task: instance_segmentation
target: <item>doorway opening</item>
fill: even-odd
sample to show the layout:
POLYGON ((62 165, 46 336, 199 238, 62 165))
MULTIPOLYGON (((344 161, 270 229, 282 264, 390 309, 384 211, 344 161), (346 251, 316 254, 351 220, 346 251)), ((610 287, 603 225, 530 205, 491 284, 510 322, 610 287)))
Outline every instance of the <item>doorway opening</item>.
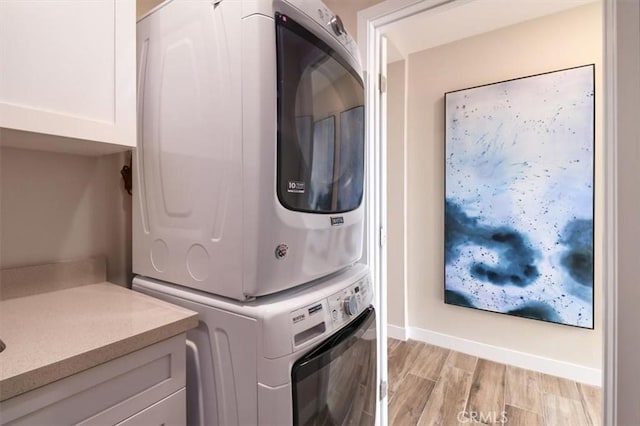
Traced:
MULTIPOLYGON (((443 98, 445 92, 589 63, 596 63, 597 93, 603 92, 602 2, 554 2, 559 9, 551 11, 525 11, 519 2, 510 23, 487 23, 486 14, 505 20, 506 3, 497 1, 407 1, 382 2, 358 14, 358 39, 362 44, 371 109, 367 117, 372 147, 370 162, 375 168, 369 187, 375 194, 370 197, 374 212, 368 235, 378 235, 369 248, 379 252, 380 264, 373 262, 382 300, 386 302, 387 336, 403 339, 410 338, 551 374, 574 378, 586 383, 601 384, 602 378, 604 265, 601 255, 595 268, 595 330, 580 331, 527 320, 515 319, 443 305, 443 237, 444 171, 443 98), (562 19, 585 19, 586 14, 595 27, 589 31, 594 43, 584 41, 585 31, 579 30, 581 47, 567 54, 561 34, 548 31, 552 21, 560 28, 562 19), (571 352, 593 354, 591 358, 575 358, 559 345, 547 352, 544 343, 552 340, 577 342, 580 350, 573 346, 571 352), (420 33, 433 33, 435 38, 428 47, 413 47, 420 33), (387 42, 389 62, 380 57, 387 42), (505 10, 487 11, 488 3, 505 10), (583 47, 588 45, 594 49, 588 53, 583 47), (480 28, 479 22, 494 26, 480 28), (487 45, 493 45, 493 51, 487 52, 487 45), (379 120, 383 113, 390 120, 379 120), (393 91, 402 88, 402 96, 393 91)), ((596 175, 600 179, 596 184, 596 253, 603 246, 604 214, 603 102, 598 102, 596 175)))

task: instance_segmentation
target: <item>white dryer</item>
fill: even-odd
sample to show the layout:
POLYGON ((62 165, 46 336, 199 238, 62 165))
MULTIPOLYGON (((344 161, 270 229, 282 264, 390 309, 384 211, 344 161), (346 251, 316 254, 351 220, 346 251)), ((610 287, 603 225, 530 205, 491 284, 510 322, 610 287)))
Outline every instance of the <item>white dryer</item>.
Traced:
POLYGON ((188 332, 188 372, 187 384, 188 425, 219 425, 340 425, 344 424, 365 425, 374 424, 376 405, 376 329, 375 311, 371 304, 373 295, 367 266, 357 265, 337 275, 275 295, 262 297, 252 302, 242 303, 146 278, 134 278, 133 289, 198 312, 200 320, 199 328, 188 332))
POLYGON ((242 301, 287 289, 326 276, 358 261, 362 253, 363 228, 364 140, 364 88, 357 47, 336 16, 319 0, 167 0, 138 22, 138 141, 134 167, 133 238, 133 272, 138 274, 242 301))

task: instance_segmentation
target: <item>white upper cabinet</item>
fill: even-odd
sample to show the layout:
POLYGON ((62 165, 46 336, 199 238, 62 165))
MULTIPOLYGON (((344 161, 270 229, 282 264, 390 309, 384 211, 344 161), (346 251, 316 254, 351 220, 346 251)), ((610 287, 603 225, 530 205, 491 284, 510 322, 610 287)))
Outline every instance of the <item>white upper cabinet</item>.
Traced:
POLYGON ((0 126, 2 130, 0 137, 3 146, 97 154, 120 151, 134 147, 136 142, 136 60, 135 56, 136 2, 131 0, 1 0, 0 5, 0 126))

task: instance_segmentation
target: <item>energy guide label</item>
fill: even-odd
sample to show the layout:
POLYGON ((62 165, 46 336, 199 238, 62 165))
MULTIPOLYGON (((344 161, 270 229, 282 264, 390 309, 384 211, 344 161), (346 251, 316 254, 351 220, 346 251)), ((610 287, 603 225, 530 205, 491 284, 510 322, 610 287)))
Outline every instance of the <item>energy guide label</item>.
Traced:
POLYGON ((305 191, 305 183, 300 181, 289 181, 288 183, 288 187, 287 192, 292 193, 304 193, 305 191))

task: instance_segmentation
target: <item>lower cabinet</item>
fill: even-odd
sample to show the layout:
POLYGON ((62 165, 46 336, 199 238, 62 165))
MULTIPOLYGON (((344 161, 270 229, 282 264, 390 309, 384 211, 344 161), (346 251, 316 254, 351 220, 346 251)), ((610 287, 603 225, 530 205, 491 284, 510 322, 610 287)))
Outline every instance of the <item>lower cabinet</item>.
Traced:
POLYGON ((186 355, 185 350, 186 334, 181 334, 60 380, 4 401, 0 402, 0 425, 128 425, 186 425, 186 355))
POLYGON ((178 425, 182 425, 186 424, 186 391, 183 387, 183 389, 149 407, 118 424, 118 426, 132 426, 136 425, 153 426, 178 425))

